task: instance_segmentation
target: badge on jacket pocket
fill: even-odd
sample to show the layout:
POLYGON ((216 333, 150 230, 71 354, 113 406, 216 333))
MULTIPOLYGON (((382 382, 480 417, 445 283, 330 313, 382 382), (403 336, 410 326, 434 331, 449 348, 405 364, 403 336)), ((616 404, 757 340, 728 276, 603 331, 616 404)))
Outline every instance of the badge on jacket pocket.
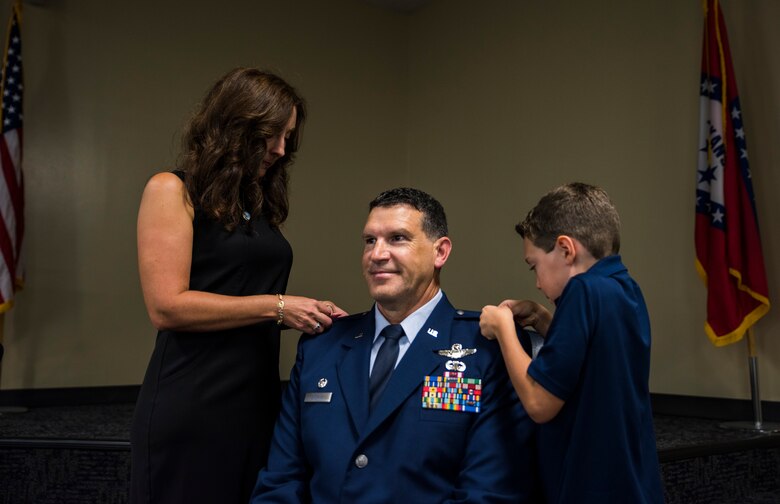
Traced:
POLYGON ((422 407, 426 409, 434 409, 478 413, 480 409, 482 378, 464 378, 461 372, 445 372, 443 376, 426 376, 422 393, 422 407))

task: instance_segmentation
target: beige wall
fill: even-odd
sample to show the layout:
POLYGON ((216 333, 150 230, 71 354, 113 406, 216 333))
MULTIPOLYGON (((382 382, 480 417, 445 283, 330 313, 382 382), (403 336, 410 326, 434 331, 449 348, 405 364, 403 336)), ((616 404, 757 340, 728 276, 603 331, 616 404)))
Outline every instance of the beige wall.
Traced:
MULTIPOLYGON (((651 384, 652 392, 738 398, 749 398, 745 344, 713 348, 702 331, 705 292, 693 268, 693 202, 696 160, 701 13, 699 1, 487 1, 438 0, 411 16, 394 14, 356 0, 272 2, 204 2, 142 1, 52 0, 41 6, 26 5, 23 28, 26 81, 27 284, 6 320, 3 389, 139 384, 155 339, 140 295, 135 258, 135 219, 140 192, 151 173, 171 167, 178 149, 178 131, 206 88, 224 71, 241 64, 274 69, 294 83, 309 101, 310 111, 302 152, 293 172, 292 213, 284 231, 296 251, 289 292, 331 298, 352 312, 370 307, 359 270, 360 234, 368 200, 384 188, 409 183, 434 193, 447 207, 455 249, 442 280, 455 304, 469 309, 510 297, 539 297, 522 261, 513 225, 550 187, 576 179, 600 184, 609 191, 623 216, 623 258, 645 291, 654 329, 651 384)), ((769 188, 779 187, 774 168, 779 163, 780 35, 770 24, 780 17, 780 4, 772 0, 731 1, 724 5, 744 110, 771 293, 780 278, 780 223, 772 219, 780 203, 769 188)), ((780 401, 780 317, 775 309, 756 326, 763 399, 780 401)), ((282 373, 288 374, 297 334, 284 335, 282 373)), ((0 1, 0 17, 7 14, 10 1, 0 1)))
MULTIPOLYGON (((625 263, 643 288, 651 314, 654 333, 651 382, 653 392, 726 397, 750 397, 745 344, 715 349, 703 333, 705 291, 693 267, 693 216, 698 135, 698 90, 702 27, 700 2, 663 1, 527 2, 487 2, 477 11, 467 2, 439 2, 412 18, 410 62, 410 156, 414 183, 436 191, 449 209, 455 250, 445 281, 460 304, 477 307, 510 296, 543 298, 535 293, 533 276, 522 263, 520 241, 513 228, 544 192, 561 183, 582 179, 606 187, 623 217, 622 252, 625 263)), ((779 283, 778 254, 780 224, 771 218, 779 211, 773 189, 778 187, 772 161, 778 159, 778 102, 777 80, 780 37, 767 20, 780 14, 778 2, 729 2, 726 6, 743 103, 771 289, 779 283)), ((780 400, 780 337, 776 310, 757 325, 762 398, 780 400)))

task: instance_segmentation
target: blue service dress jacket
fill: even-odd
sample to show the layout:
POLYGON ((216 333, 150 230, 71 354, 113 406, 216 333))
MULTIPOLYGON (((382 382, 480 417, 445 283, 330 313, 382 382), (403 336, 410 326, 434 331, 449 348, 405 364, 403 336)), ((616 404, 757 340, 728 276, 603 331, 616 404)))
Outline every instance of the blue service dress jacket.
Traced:
POLYGON ((297 356, 275 431, 267 467, 260 471, 251 503, 471 503, 518 503, 535 501, 537 477, 533 461, 535 424, 530 420, 514 392, 497 343, 479 335, 479 313, 455 310, 445 296, 437 305, 393 373, 375 409, 369 413, 369 361, 375 330, 374 310, 337 320, 328 332, 312 337, 304 336, 299 343, 297 356), (472 384, 480 380, 479 412, 438 409, 422 406, 426 377, 445 377, 448 360, 465 364, 462 377, 472 384), (457 359, 441 355, 437 351, 452 349, 455 343, 477 352, 457 359))

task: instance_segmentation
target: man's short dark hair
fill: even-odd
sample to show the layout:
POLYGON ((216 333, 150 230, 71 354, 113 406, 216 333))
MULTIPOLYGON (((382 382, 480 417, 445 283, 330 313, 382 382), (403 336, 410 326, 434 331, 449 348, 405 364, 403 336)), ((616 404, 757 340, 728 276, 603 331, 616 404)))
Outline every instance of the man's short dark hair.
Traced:
POLYGON ((447 221, 443 206, 434 198, 430 195, 420 190, 406 187, 401 187, 382 192, 373 200, 369 203, 369 212, 377 207, 390 207, 398 205, 407 205, 412 207, 422 213, 422 229, 428 238, 435 240, 448 235, 447 221))

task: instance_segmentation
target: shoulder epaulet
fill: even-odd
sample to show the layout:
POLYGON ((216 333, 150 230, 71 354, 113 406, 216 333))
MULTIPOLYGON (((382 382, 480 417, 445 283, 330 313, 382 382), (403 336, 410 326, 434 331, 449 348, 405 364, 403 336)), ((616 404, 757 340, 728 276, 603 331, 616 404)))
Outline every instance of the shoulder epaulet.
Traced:
POLYGON ((365 312, 360 312, 351 314, 334 319, 334 321, 344 321, 355 320, 361 318, 369 313, 369 311, 363 311, 365 312))
POLYGON ((359 327, 361 319, 369 313, 369 311, 365 311, 347 315, 333 319, 333 326, 322 334, 309 335, 305 334, 303 336, 309 339, 315 339, 318 337, 322 338, 326 334, 330 333, 332 329, 336 329, 338 333, 343 333, 343 331, 350 331, 352 327, 359 327))
POLYGON ((456 309, 455 314, 455 320, 478 320, 480 317, 480 312, 478 311, 464 310, 460 309, 456 309))

